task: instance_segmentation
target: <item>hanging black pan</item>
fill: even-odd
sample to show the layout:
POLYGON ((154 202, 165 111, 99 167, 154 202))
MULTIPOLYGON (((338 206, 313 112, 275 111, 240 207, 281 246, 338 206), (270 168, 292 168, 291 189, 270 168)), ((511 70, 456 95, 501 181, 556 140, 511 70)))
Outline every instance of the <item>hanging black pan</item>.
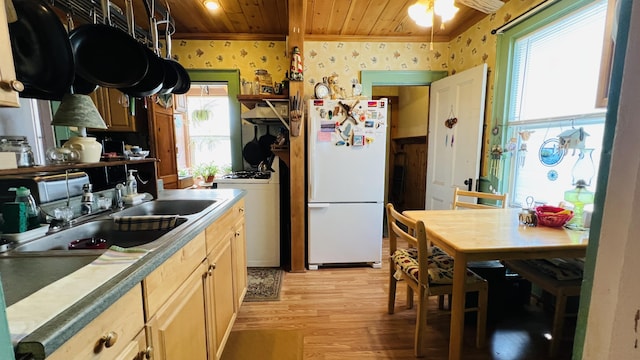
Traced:
MULTIPOLYGON (((149 65, 148 70, 143 79, 137 84, 130 87, 120 88, 120 89, 124 94, 135 97, 143 97, 152 95, 158 92, 163 87, 165 69, 161 59, 145 45, 140 44, 146 54, 149 65)), ((127 24, 130 36, 135 37, 135 24, 133 10, 132 0, 125 0, 126 6, 126 12, 127 24)))
MULTIPOLYGON (((76 67, 76 71, 80 76, 89 81, 105 87, 120 88, 129 87, 135 85, 141 81, 147 73, 149 65, 146 53, 137 41, 125 32, 106 24, 87 24, 76 28, 68 35, 72 46, 76 67)), ((109 0, 102 0, 103 15, 105 19, 105 23, 109 23, 109 0)))
POLYGON ((243 155, 246 161, 251 165, 256 166, 265 159, 265 155, 263 154, 262 149, 258 140, 257 133, 257 126, 254 126, 254 137, 252 141, 246 144, 243 149, 243 155))
POLYGON ((68 93, 74 78, 74 60, 72 50, 63 24, 51 8, 44 1, 22 0, 13 0, 18 20, 8 24, 15 69, 16 73, 16 78, 24 84, 24 91, 19 93, 19 97, 49 100, 61 100, 64 94, 68 93))
POLYGON ((263 153, 267 158, 273 155, 272 151, 271 150, 271 145, 275 143, 276 141, 276 136, 272 135, 269 130, 270 127, 267 124, 266 129, 266 134, 263 135, 259 138, 259 142, 263 153))

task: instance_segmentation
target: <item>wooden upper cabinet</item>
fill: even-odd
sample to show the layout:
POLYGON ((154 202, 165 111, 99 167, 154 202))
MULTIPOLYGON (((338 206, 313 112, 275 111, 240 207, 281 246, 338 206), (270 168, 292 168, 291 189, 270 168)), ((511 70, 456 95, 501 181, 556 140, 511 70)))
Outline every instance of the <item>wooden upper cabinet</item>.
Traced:
POLYGON ((21 90, 22 84, 16 80, 16 75, 14 66, 8 27, 7 18, 5 10, 5 0, 0 0, 0 54, 2 54, 0 57, 0 106, 5 107, 19 107, 18 92, 15 90, 21 90))
POLYGON ((102 116, 108 128, 109 129, 93 129, 92 131, 100 130, 107 131, 130 132, 136 132, 138 129, 136 118, 131 112, 130 101, 135 101, 135 98, 129 98, 117 89, 100 87, 89 95, 93 100, 98 110, 102 116))
POLYGON ((616 21, 616 12, 617 0, 609 0, 608 5, 602 53, 598 86, 596 97, 596 107, 601 108, 606 108, 608 103, 608 96, 612 66, 613 62, 615 43, 615 38, 616 34, 613 33, 613 28, 616 21))

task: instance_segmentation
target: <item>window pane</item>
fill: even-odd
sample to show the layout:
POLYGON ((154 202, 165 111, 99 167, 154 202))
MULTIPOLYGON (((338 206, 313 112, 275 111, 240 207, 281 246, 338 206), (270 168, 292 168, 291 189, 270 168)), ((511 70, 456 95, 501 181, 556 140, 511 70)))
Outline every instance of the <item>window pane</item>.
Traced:
MULTIPOLYGON (((571 130, 572 126, 560 126, 552 124, 541 124, 537 125, 513 128, 517 144, 514 148, 512 165, 515 170, 515 177, 512 203, 523 204, 527 196, 533 196, 536 201, 555 205, 564 200, 564 192, 575 187, 572 183, 572 170, 579 156, 581 150, 577 149, 558 150, 559 145, 556 141, 558 135, 567 130, 571 130), (528 141, 523 139, 528 132, 528 141)), ((580 126, 575 126, 575 130, 582 127, 587 134, 584 147, 596 149, 592 152, 594 175, 587 189, 595 192, 596 184, 596 174, 599 164, 602 140, 604 129, 604 118, 596 119, 599 123, 580 126)))
POLYGON ((550 118, 595 112, 596 94, 606 11, 606 1, 602 1, 595 5, 559 20, 516 41, 514 51, 514 76, 511 92, 511 99, 514 99, 509 108, 509 121, 517 121, 550 118))
POLYGON ((227 86, 218 84, 200 85, 192 84, 192 89, 200 89, 200 95, 188 95, 187 100, 187 114, 189 121, 189 151, 190 167, 194 169, 198 164, 214 162, 221 169, 230 167, 232 162, 231 155, 229 100, 227 93, 227 86))

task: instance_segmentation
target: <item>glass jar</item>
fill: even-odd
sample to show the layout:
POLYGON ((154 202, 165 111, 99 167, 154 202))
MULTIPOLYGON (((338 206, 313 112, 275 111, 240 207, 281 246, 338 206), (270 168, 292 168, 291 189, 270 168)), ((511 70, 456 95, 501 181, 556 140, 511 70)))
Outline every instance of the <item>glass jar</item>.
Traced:
POLYGON ((33 152, 31 147, 26 139, 19 139, 2 139, 2 142, 0 144, 0 150, 3 152, 14 152, 16 156, 17 167, 30 167, 35 165, 34 156, 33 152))

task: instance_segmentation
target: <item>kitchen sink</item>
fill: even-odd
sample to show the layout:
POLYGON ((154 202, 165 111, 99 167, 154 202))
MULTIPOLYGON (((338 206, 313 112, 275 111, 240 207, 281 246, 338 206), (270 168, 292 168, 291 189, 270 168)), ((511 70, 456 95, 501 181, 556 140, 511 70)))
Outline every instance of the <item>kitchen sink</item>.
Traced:
MULTIPOLYGON (((49 235, 34 240, 20 245, 12 249, 10 253, 23 252, 38 252, 56 250, 69 250, 69 244, 73 242, 79 244, 78 250, 73 250, 73 252, 85 251, 87 249, 104 249, 114 245, 126 248, 140 246, 153 242, 173 229, 161 230, 149 230, 127 231, 119 230, 117 225, 113 219, 101 219, 89 222, 49 235), (91 247, 92 244, 97 246, 91 247), (101 247, 97 247, 98 243, 101 247)), ((184 218, 177 218, 176 228, 188 220, 184 218)))
POLYGON ((219 202, 218 200, 207 200, 184 199, 180 200, 158 200, 146 202, 117 212, 111 215, 115 217, 120 216, 134 216, 157 215, 175 215, 186 216, 201 212, 210 206, 219 202))

